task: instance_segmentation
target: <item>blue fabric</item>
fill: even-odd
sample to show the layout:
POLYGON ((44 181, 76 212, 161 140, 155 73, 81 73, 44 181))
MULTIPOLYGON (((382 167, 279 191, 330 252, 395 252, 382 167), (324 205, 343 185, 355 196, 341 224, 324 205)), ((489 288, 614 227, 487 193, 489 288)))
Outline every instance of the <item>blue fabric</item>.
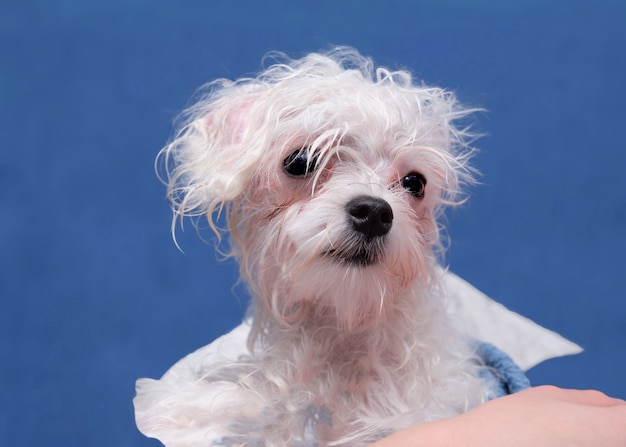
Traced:
POLYGON ((481 375, 484 379, 492 382, 493 386, 493 390, 492 399, 521 391, 530 387, 530 381, 526 375, 508 355, 491 344, 483 342, 477 343, 476 351, 483 364, 481 375))

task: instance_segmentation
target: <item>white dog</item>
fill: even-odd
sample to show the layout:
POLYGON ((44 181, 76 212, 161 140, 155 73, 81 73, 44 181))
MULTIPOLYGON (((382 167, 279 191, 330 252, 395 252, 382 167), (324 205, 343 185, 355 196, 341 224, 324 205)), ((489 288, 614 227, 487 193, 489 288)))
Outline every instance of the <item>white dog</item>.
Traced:
POLYGON ((185 370, 186 380, 166 382, 139 381, 137 423, 144 433, 159 438, 168 446, 363 446, 411 424, 458 415, 498 394, 475 341, 460 331, 451 315, 441 284, 444 274, 437 261, 442 248, 438 218, 445 206, 458 204, 461 184, 471 181, 469 133, 459 122, 473 111, 461 107, 451 92, 414 84, 408 72, 375 68, 370 60, 349 49, 340 48, 326 54, 314 54, 272 65, 255 78, 214 81, 205 97, 188 111, 183 127, 161 154, 169 172, 169 195, 175 207, 175 218, 205 215, 218 235, 216 217, 225 214, 231 236, 231 253, 237 258, 253 299, 250 314, 252 323, 246 355, 201 362, 194 370, 185 370))

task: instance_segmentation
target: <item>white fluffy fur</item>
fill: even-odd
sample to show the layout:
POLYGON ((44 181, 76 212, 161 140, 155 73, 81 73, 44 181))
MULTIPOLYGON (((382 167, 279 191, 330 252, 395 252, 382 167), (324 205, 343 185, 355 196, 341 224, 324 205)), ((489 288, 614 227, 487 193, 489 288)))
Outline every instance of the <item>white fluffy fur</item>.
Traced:
MULTIPOLYGON (((175 139, 162 151, 176 220, 185 216, 207 216, 212 227, 219 232, 214 219, 222 213, 227 217, 233 255, 240 261, 242 275, 254 298, 251 310, 253 325, 247 357, 228 363, 211 365, 196 372, 191 385, 163 392, 138 419, 140 430, 161 440, 168 446, 238 445, 280 446, 321 445, 362 446, 411 424, 456 415, 484 401, 490 392, 477 376, 479 365, 467 340, 458 332, 448 313, 439 285, 437 253, 441 246, 437 218, 444 206, 457 203, 461 183, 470 179, 468 132, 454 123, 472 111, 461 108, 451 92, 414 84, 409 73, 378 68, 352 49, 340 48, 326 54, 311 54, 299 60, 282 59, 255 78, 213 81, 205 95, 188 113, 175 139), (363 194, 384 199, 393 209, 393 228, 379 243, 380 261, 367 267, 340 263, 323 255, 331 250, 349 251, 356 241, 346 216, 346 202, 363 194), (283 170, 283 159, 299 148, 318 155, 318 170, 304 178, 289 176, 283 170), (425 196, 417 199, 403 188, 400 180, 410 172, 420 172, 427 180, 425 196)), ((158 381, 140 384, 138 400, 147 388, 158 391, 158 381)))

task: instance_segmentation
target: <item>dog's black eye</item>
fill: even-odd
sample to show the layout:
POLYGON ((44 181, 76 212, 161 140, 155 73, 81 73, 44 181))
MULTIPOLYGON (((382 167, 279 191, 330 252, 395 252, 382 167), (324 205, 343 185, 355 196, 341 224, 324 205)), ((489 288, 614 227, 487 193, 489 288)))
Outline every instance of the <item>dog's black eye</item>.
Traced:
POLYGON ((305 177, 314 172, 317 166, 318 159, 318 155, 305 148, 301 148, 292 153, 283 160, 283 168, 286 173, 292 176, 299 177, 305 177))
POLYGON ((426 179, 422 174, 415 172, 411 172, 404 177, 401 182, 402 186, 415 197, 420 199, 424 197, 425 193, 425 188, 427 183, 426 179))

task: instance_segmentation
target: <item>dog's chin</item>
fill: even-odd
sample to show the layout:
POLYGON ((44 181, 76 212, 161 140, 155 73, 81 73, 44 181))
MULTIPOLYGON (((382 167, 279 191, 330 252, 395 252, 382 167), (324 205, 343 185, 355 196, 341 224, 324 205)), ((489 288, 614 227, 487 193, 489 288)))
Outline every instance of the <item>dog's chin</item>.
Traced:
POLYGON ((384 249, 384 243, 379 243, 367 242, 348 247, 329 249, 322 253, 322 257, 330 260, 335 263, 345 267, 349 267, 366 268, 378 264, 383 257, 384 249))
POLYGON ((327 259, 342 266, 349 267, 366 268, 378 264, 381 257, 381 251, 373 247, 359 247, 353 250, 340 250, 332 249, 324 252, 322 256, 327 259))

